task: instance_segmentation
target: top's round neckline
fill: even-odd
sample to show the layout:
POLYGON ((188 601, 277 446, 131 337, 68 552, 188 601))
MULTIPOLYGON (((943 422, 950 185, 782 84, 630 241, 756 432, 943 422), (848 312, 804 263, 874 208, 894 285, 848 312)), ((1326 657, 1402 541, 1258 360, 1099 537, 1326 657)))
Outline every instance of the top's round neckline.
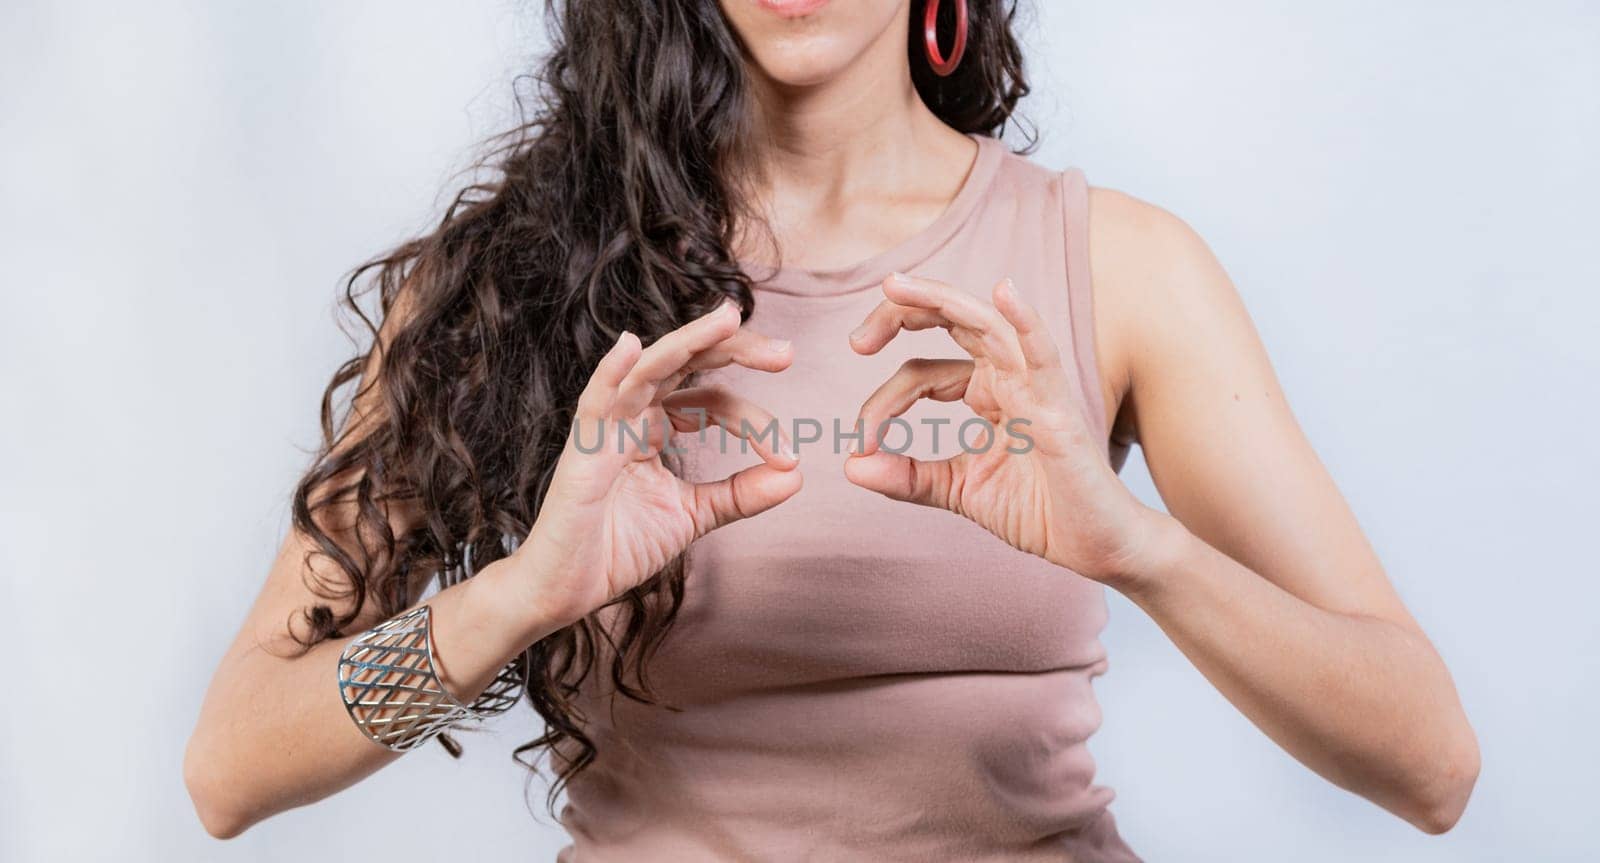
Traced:
POLYGON ((968 133, 977 145, 977 152, 957 193, 934 220, 905 240, 854 264, 833 268, 812 268, 751 263, 740 260, 740 265, 751 278, 757 291, 808 296, 834 296, 874 287, 894 272, 906 272, 925 260, 950 240, 968 220, 992 183, 1006 149, 997 138, 968 133))

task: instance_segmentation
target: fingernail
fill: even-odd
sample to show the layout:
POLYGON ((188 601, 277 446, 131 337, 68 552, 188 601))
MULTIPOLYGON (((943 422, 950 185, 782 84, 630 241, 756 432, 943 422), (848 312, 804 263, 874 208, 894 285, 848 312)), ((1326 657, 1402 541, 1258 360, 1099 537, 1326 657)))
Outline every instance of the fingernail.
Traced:
POLYGON ((853 330, 849 335, 849 341, 858 341, 865 337, 867 333, 867 326, 864 323, 853 330))
POLYGON ((998 287, 998 294, 1004 297, 1004 301, 1015 305, 1023 303, 1011 278, 1007 277, 1001 281, 998 287))
POLYGON ((781 452, 790 459, 795 461, 799 461, 799 454, 797 446, 791 441, 784 441, 781 452))
POLYGON ((775 353, 785 353, 792 347, 792 343, 788 340, 774 340, 769 343, 769 350, 775 353))

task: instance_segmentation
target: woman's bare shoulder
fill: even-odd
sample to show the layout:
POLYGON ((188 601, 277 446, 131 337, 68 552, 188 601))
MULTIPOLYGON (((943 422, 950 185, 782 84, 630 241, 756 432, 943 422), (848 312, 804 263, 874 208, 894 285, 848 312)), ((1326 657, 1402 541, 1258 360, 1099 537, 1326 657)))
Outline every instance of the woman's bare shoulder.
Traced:
POLYGON ((1216 275, 1217 263, 1207 244, 1190 224, 1167 209, 1116 189, 1092 186, 1089 191, 1089 229, 1092 269, 1098 287, 1103 274, 1124 289, 1159 291, 1204 289, 1207 277, 1216 275))
MULTIPOLYGON (((1089 241, 1098 357, 1111 405, 1121 405, 1138 382, 1152 383, 1151 377, 1183 366, 1203 354, 1254 349, 1255 334, 1236 288, 1207 243, 1189 223, 1165 208, 1114 188, 1089 188, 1089 241)), ((1126 434, 1134 420, 1122 412, 1118 424, 1126 434)))

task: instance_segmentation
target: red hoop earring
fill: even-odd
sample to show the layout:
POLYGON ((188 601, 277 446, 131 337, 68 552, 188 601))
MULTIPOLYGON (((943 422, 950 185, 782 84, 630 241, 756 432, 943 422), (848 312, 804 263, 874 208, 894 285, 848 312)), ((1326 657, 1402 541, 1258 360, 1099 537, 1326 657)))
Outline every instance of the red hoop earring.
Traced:
POLYGON ((956 29, 950 55, 947 60, 941 53, 938 42, 937 23, 939 4, 940 0, 927 0, 925 8, 924 26, 925 46, 929 63, 935 74, 941 77, 949 76, 956 68, 962 59, 966 45, 968 25, 966 0, 955 0, 956 29))

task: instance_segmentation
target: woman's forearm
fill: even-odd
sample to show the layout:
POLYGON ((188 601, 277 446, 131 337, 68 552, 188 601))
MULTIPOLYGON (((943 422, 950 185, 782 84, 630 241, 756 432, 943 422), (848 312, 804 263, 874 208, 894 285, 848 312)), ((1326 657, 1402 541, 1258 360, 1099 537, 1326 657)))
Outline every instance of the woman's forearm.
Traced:
POLYGON ((1477 774, 1479 759, 1476 741, 1442 660, 1419 630, 1382 619, 1331 612, 1302 601, 1198 538, 1169 516, 1151 514, 1159 523, 1148 559, 1114 585, 1148 613, 1206 677, 1255 724, 1298 759, 1334 783, 1361 794, 1425 830, 1442 833, 1458 820, 1477 774))
MULTIPOLYGON (((219 665, 185 755, 185 781, 207 831, 225 839, 276 813, 319 800, 353 784, 396 759, 398 755, 367 738, 354 724, 339 695, 336 674, 340 654, 352 638, 331 639, 302 652, 284 636, 283 644, 237 644, 219 665)), ((505 601, 519 594, 505 585, 509 569, 496 563, 477 576, 428 598, 438 675, 448 692, 467 703, 486 688, 501 667, 527 646, 555 629, 553 622, 543 622, 540 612, 505 601)))

